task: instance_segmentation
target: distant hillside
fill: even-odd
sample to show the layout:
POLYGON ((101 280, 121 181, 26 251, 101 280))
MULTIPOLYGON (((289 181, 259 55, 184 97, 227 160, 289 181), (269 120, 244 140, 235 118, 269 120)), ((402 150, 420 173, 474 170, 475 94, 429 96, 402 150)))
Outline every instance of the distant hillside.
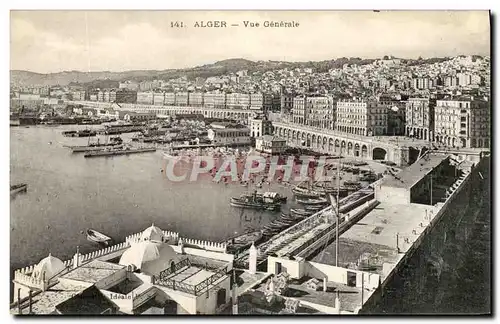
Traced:
MULTIPOLYGON (((91 72, 67 71, 56 73, 43 74, 26 71, 16 70, 11 70, 11 83, 14 85, 60 85, 65 86, 71 84, 78 84, 86 87, 105 82, 110 81, 114 84, 119 81, 130 80, 140 81, 147 80, 151 80, 156 78, 166 80, 186 76, 190 79, 198 77, 203 77, 203 78, 237 72, 240 70, 247 70, 251 73, 287 68, 291 69, 298 68, 312 68, 317 72, 326 72, 330 69, 335 68, 340 68, 345 64, 354 64, 358 65, 371 64, 376 59, 349 58, 343 57, 337 59, 311 62, 258 61, 256 62, 240 58, 229 59, 192 68, 183 69, 157 70, 140 70, 120 72, 91 72)), ((410 65, 426 64, 448 60, 451 58, 430 58, 428 59, 403 59, 404 62, 410 65)))

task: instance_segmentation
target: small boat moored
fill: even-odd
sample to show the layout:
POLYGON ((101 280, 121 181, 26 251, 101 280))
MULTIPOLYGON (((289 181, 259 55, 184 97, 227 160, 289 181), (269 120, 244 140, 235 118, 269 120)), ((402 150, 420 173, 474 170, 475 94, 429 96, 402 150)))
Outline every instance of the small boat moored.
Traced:
POLYGON ((26 192, 27 190, 27 186, 29 186, 25 183, 19 183, 21 184, 11 185, 10 188, 10 194, 13 195, 20 192, 26 192))
POLYGON ((95 230, 91 229, 87 229, 86 233, 87 235, 87 239, 90 241, 97 243, 105 244, 109 244, 110 243, 112 239, 109 237, 95 230))
POLYGON ((318 198, 300 199, 298 197, 297 202, 304 205, 323 205, 328 203, 328 201, 324 198, 318 198))

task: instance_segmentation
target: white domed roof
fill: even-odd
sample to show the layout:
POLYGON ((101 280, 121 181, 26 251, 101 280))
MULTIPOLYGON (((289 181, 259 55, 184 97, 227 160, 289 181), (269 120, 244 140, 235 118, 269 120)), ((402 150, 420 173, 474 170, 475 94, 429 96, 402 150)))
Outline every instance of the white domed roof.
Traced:
POLYGON ((66 268, 63 262, 59 259, 52 256, 49 252, 49 256, 41 260, 34 268, 32 276, 38 278, 45 278, 45 280, 49 280, 55 276, 59 274, 66 268))
POLYGON ((177 254, 169 244, 149 241, 143 241, 132 245, 132 246, 125 251, 120 259, 119 264, 124 265, 133 265, 137 268, 143 270, 149 265, 153 264, 170 264, 171 261, 177 262, 177 254))
POLYGON ((162 230, 152 224, 151 227, 150 227, 143 231, 142 235, 141 236, 141 241, 146 241, 163 242, 164 236, 164 234, 162 230))

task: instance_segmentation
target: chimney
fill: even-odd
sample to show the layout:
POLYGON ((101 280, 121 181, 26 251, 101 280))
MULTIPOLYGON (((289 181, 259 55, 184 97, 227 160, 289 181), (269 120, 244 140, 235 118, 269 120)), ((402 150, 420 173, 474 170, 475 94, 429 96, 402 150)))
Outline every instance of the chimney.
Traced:
POLYGON ((255 274, 257 269, 257 257, 258 253, 257 249, 254 244, 253 242, 252 245, 249 250, 249 271, 251 274, 255 274))

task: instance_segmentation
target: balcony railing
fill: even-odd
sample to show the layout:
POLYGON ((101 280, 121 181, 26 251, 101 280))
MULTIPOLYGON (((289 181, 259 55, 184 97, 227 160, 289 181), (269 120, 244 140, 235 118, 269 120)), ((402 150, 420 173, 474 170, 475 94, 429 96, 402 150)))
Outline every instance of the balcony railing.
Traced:
MULTIPOLYGON (((214 274, 209 277, 201 282, 195 285, 185 283, 172 279, 168 279, 167 276, 176 272, 172 270, 177 266, 178 266, 177 270, 185 266, 190 266, 191 264, 188 259, 186 259, 176 264, 172 269, 167 269, 161 272, 159 276, 154 276, 154 282, 161 286, 191 294, 197 296, 205 291, 215 282, 224 276, 227 272, 227 266, 222 267, 217 269, 214 274)), ((212 270, 215 268, 211 267, 201 266, 206 270, 212 270)))
POLYGON ((165 280, 169 277, 168 276, 176 272, 181 269, 181 268, 190 266, 191 265, 190 260, 186 258, 186 259, 183 260, 175 264, 174 265, 174 266, 164 270, 160 272, 158 277, 159 277, 160 280, 165 280))

